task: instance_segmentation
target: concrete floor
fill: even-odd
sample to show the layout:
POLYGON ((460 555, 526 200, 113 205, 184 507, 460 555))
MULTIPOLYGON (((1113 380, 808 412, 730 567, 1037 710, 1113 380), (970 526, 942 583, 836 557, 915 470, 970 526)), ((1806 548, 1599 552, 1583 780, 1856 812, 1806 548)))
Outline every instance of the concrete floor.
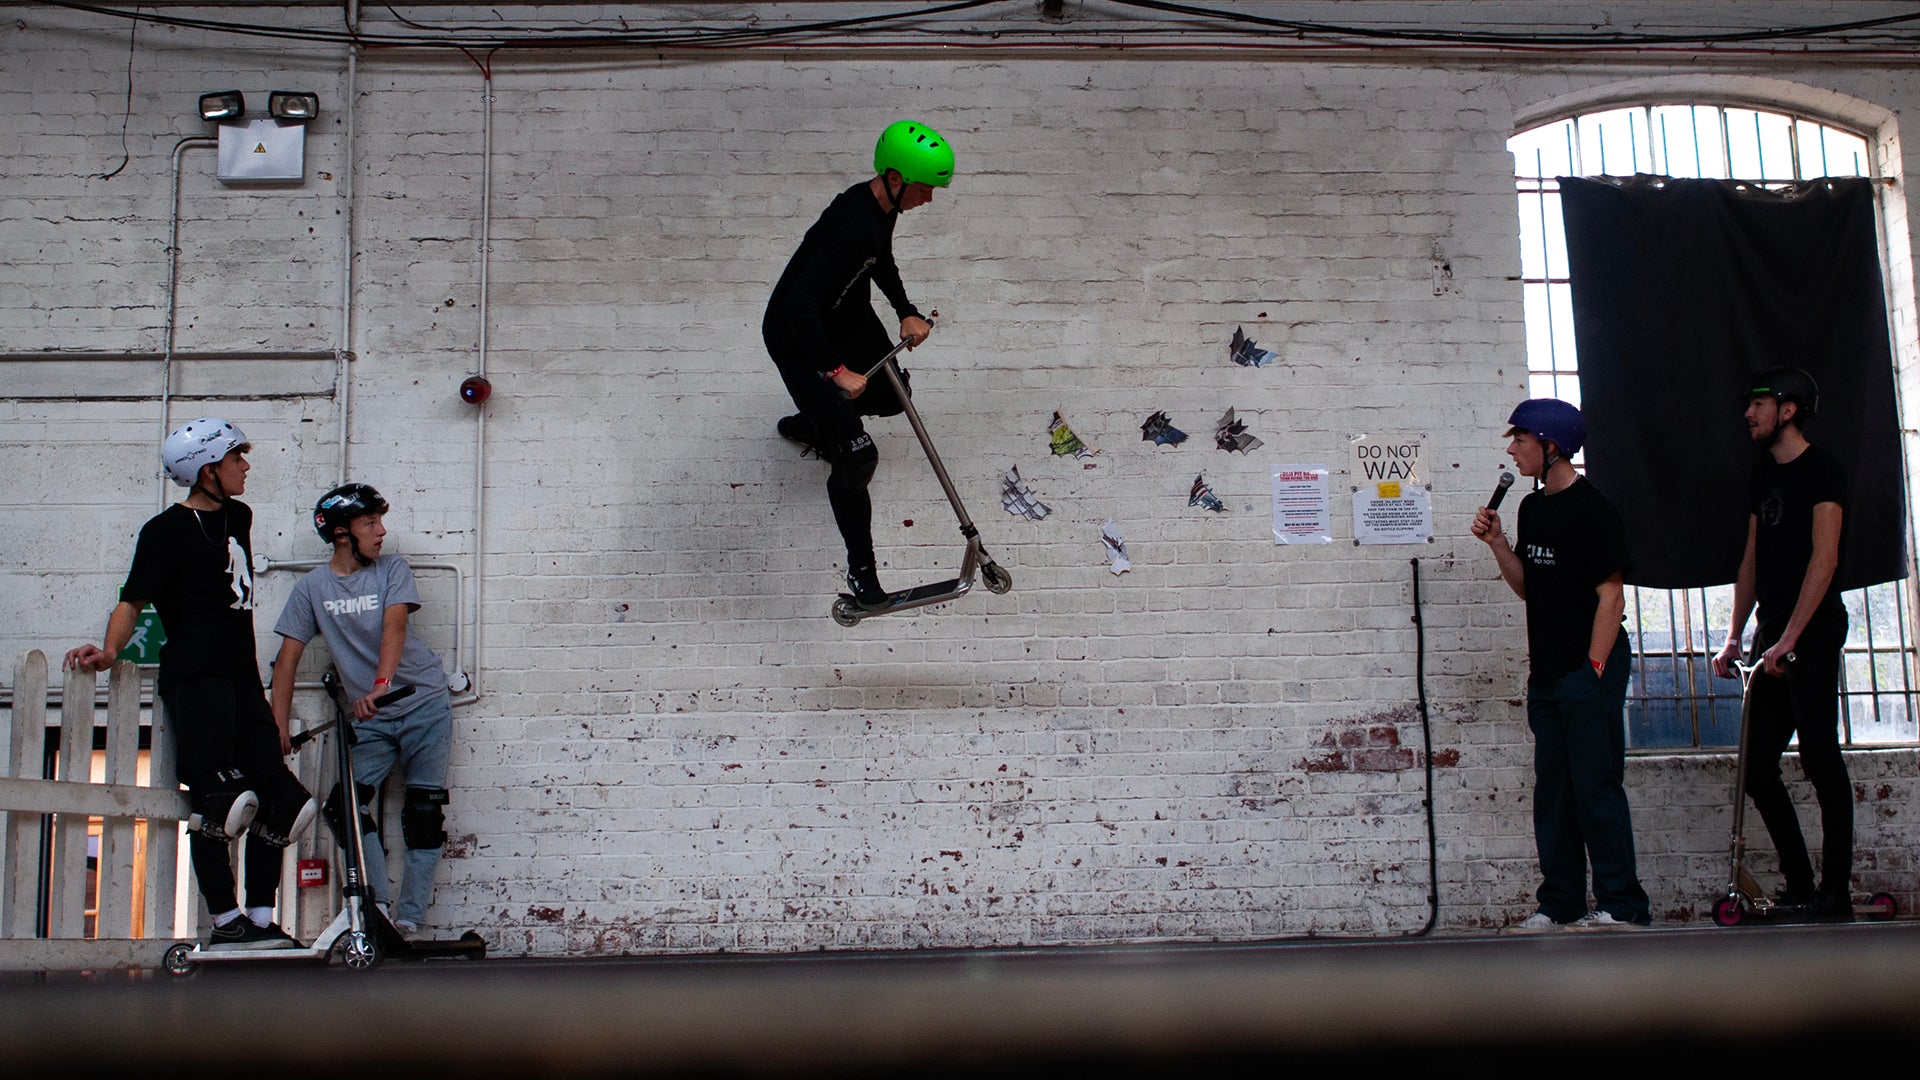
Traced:
POLYGON ((1360 1067, 1471 1067, 1476 1075, 1634 1073, 1671 1068, 1781 1067, 1817 1050, 1860 1071, 1905 1074, 1920 1047, 1920 921, 1827 926, 1713 928, 1252 945, 648 959, 390 962, 374 970, 230 967, 190 975, 0 976, 0 1059, 8 1076, 353 1076, 715 1076, 1242 1075, 1360 1067))

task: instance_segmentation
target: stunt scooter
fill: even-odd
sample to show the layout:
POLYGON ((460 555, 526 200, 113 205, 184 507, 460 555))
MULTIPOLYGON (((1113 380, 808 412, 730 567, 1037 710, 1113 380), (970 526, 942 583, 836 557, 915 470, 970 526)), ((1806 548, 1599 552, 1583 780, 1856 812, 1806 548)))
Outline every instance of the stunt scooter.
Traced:
MULTIPOLYGON (((1745 865, 1744 819, 1746 804, 1744 782, 1749 750, 1752 682, 1761 665, 1737 662, 1733 664, 1741 677, 1743 691, 1740 735, 1733 782, 1733 812, 1730 842, 1731 868, 1726 893, 1713 904, 1712 913, 1716 924, 1726 928, 1749 920, 1778 920, 1807 916, 1804 906, 1783 904, 1764 893, 1745 865)), ((1878 892, 1866 904, 1854 904, 1854 915, 1878 921, 1891 920, 1897 913, 1897 903, 1891 895, 1878 892)), ((1796 657, 1789 652, 1787 659, 1791 663, 1796 657)))
POLYGON ((865 609, 851 594, 843 593, 832 604, 831 615, 838 624, 849 628, 870 617, 889 614, 954 600, 971 590, 976 569, 988 591, 996 595, 1008 593, 1013 585, 1012 574, 996 564, 981 544, 977 529, 968 515, 898 371, 894 360, 910 343, 905 338, 864 374, 870 379, 884 372, 958 519, 960 531, 966 542, 958 578, 922 585, 889 594, 885 605, 865 609))
MULTIPOLYGON (((275 963, 302 962, 326 965, 336 953, 350 970, 372 969, 385 958, 422 959, 439 956, 478 959, 485 957, 486 943, 471 930, 455 942, 409 941, 401 935, 373 902, 373 890, 365 878, 366 855, 360 828, 346 827, 347 837, 339 836, 341 829, 324 815, 339 842, 342 909, 309 946, 296 948, 213 950, 201 944, 176 943, 163 954, 163 969, 176 976, 192 975, 200 966, 252 962, 275 963)), ((335 728, 336 765, 342 791, 354 790, 350 747, 354 741, 351 710, 335 671, 328 669, 322 680, 336 711, 335 719, 295 734, 290 741, 295 752, 323 732, 335 728)), ((377 709, 414 694, 415 687, 404 686, 374 700, 377 709)), ((361 817, 359 806, 342 807, 342 820, 357 825, 361 817)))

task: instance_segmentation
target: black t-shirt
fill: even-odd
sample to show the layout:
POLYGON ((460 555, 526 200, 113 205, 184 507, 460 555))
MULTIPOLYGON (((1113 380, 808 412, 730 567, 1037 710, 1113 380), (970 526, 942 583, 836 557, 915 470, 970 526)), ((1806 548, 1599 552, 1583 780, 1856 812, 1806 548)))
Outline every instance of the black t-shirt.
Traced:
MULTIPOLYGON (((1814 506, 1825 501, 1846 506, 1847 484, 1845 469, 1838 459, 1821 447, 1811 445, 1792 461, 1782 465, 1765 453, 1758 458, 1752 480, 1749 507, 1755 521, 1755 580, 1759 623, 1774 630, 1783 629, 1796 604, 1812 553, 1814 506)), ((1838 589, 1831 584, 1820 608, 1824 612, 1844 610, 1838 589)), ((1840 579, 1838 565, 1834 580, 1840 579)))
POLYGON ((156 683, 165 692, 185 679, 218 674, 259 685, 252 614, 254 603, 250 541, 251 509, 230 499, 221 511, 197 511, 176 503, 149 520, 141 529, 121 600, 138 605, 153 603, 166 635, 156 683))
POLYGON ((1517 517, 1518 543, 1515 548, 1523 563, 1531 677, 1536 682, 1553 680, 1588 664, 1594 620, 1598 605, 1597 587, 1611 576, 1631 569, 1622 521, 1616 507, 1584 477, 1557 493, 1533 492, 1521 502, 1517 517))
POLYGON ((891 250, 896 215, 883 211, 864 180, 838 195, 809 230, 781 276, 770 299, 762 327, 768 335, 778 334, 796 343, 820 372, 839 366, 832 328, 851 319, 874 321, 869 283, 878 285, 900 319, 920 314, 907 298, 891 250))

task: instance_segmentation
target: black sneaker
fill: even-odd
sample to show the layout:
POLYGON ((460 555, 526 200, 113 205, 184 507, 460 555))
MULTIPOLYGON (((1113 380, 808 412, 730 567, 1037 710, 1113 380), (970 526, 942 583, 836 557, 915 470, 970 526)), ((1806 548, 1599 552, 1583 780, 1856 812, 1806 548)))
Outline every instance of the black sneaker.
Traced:
POLYGON ((1778 908, 1801 910, 1812 908, 1816 902, 1817 894, 1812 885, 1802 887, 1783 887, 1774 894, 1773 903, 1778 908))
POLYGON ((850 566, 846 578, 849 590, 862 609, 873 610, 886 606, 889 600, 889 593, 878 583, 876 567, 871 563, 860 565, 850 566))
POLYGON ((222 925, 217 925, 209 932, 208 949, 235 950, 265 950, 302 947, 300 943, 287 934, 275 922, 263 927, 255 925, 248 917, 242 916, 222 925))
POLYGON ((777 433, 784 438, 801 446, 803 458, 810 454, 823 460, 827 457, 817 443, 817 433, 813 424, 800 413, 780 418, 776 424, 777 433))
POLYGON ((1855 917, 1851 897, 1849 893, 1821 891, 1815 895, 1809 913, 1815 918, 1824 922, 1853 922, 1855 917))

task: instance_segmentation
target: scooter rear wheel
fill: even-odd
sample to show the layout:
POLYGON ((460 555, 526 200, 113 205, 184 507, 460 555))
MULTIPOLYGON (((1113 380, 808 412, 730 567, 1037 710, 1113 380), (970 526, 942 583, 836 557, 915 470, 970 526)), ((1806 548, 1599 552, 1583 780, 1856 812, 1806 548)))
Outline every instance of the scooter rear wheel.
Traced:
POLYGON ((831 614, 835 622, 844 627, 851 627, 857 625, 861 617, 855 613, 862 610, 853 602, 843 598, 835 601, 832 607, 831 614))
POLYGON ((1887 893, 1876 893, 1871 896, 1867 904, 1871 909, 1866 916, 1873 921, 1888 921, 1894 919, 1898 913, 1898 904, 1894 897, 1887 893))
POLYGON ((1712 910, 1713 918, 1716 924, 1723 927, 1731 927, 1739 924, 1745 916, 1745 906, 1740 897, 1736 895, 1727 895, 1720 898, 1714 905, 1712 910))
POLYGON ((989 592, 997 595, 1007 593, 1012 589, 1013 583, 1012 574, 991 561, 981 567, 982 581, 989 592))

